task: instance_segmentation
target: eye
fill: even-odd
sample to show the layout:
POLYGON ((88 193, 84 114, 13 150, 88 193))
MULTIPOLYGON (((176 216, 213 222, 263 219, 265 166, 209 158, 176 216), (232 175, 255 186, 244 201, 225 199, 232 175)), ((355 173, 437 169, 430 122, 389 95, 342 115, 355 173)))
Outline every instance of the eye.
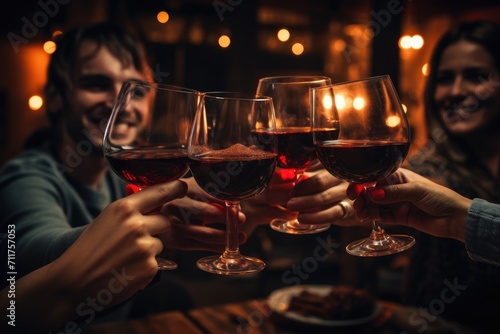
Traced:
POLYGON ((139 100, 145 98, 148 94, 150 90, 147 88, 143 86, 136 86, 132 89, 131 94, 131 98, 134 99, 139 100))
POLYGON ((105 91, 111 89, 112 85, 112 81, 108 78, 104 76, 96 75, 90 75, 88 76, 84 76, 80 78, 79 83, 80 88, 90 91, 96 92, 100 92, 105 91))
POLYGON ((445 84, 449 84, 453 82, 455 78, 454 74, 453 74, 449 72, 438 72, 437 76, 436 77, 436 83, 439 84, 443 85, 445 84))
POLYGON ((472 72, 466 74, 466 80, 476 83, 483 83, 488 82, 492 74, 488 72, 472 72))

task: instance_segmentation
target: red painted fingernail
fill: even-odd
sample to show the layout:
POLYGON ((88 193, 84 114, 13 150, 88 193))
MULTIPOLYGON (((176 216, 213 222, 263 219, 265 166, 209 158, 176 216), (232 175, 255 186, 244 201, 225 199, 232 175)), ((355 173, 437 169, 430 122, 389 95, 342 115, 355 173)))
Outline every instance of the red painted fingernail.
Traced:
POLYGON ((385 191, 382 189, 372 189, 374 190, 370 190, 369 193, 372 199, 376 200, 380 200, 385 198, 385 191))
POLYGON ((131 195, 141 190, 140 189, 140 188, 132 184, 127 184, 126 187, 126 192, 127 196, 130 195, 131 195))

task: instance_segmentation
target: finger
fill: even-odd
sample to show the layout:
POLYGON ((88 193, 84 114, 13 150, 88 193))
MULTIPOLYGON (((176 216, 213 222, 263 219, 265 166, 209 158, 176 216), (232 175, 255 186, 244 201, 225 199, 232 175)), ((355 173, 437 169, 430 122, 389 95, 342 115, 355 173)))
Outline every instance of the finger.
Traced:
POLYGON ((349 199, 353 200, 357 198, 364 190, 364 188, 362 184, 350 183, 347 188, 346 190, 346 194, 349 199))
POLYGON ((332 206, 342 200, 346 198, 345 191, 346 186, 347 188, 347 183, 343 183, 333 187, 329 188, 321 192, 317 193, 313 195, 297 197, 293 197, 288 201, 286 206, 288 210, 295 211, 302 211, 320 207, 328 206, 332 206))
POLYGON ((177 198, 183 197, 187 192, 187 184, 179 180, 156 185, 144 189, 139 192, 126 197, 124 200, 129 201, 133 207, 136 207, 142 214, 146 214, 161 206, 165 203, 177 198))
POLYGON ((155 251, 155 255, 159 255, 163 250, 164 247, 162 241, 159 239, 155 237, 152 237, 152 247, 155 251))
POLYGON ((310 174, 309 178, 304 179, 304 178, 297 182, 292 191, 292 196, 303 196, 323 191, 336 186, 343 182, 345 182, 336 178, 328 172, 324 170, 313 174, 310 174))

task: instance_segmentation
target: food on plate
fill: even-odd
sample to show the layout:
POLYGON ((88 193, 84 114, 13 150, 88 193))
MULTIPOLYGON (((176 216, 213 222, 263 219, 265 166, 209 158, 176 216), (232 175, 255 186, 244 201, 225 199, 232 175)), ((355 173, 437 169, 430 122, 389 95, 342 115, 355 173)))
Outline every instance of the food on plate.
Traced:
POLYGON ((374 296, 368 291, 361 289, 357 289, 351 286, 345 285, 333 286, 327 294, 319 294, 311 291, 305 288, 297 295, 291 297, 287 311, 297 313, 304 316, 313 316, 327 320, 345 320, 362 318, 369 316, 374 312, 376 305, 374 296))

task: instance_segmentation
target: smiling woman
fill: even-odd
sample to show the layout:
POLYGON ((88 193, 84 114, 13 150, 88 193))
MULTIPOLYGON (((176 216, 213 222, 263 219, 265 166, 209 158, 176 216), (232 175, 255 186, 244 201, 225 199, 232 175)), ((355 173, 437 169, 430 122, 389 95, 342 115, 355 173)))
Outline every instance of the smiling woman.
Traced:
MULTIPOLYGON (((500 46, 498 42, 500 35, 500 25, 487 21, 474 21, 460 24, 448 31, 437 43, 430 62, 430 71, 425 92, 425 108, 428 131, 427 145, 413 155, 406 167, 443 185, 469 198, 482 198, 495 203, 500 203, 500 103, 500 46)), ((422 234, 415 237, 418 241, 410 264, 408 300, 413 304, 429 307, 434 300, 438 300, 446 284, 452 283, 467 287, 453 302, 438 311, 446 317, 475 326, 484 325, 487 329, 488 322, 495 321, 494 311, 500 297, 500 268, 485 264, 474 263, 469 257, 463 244, 455 240, 438 238, 422 234)))

